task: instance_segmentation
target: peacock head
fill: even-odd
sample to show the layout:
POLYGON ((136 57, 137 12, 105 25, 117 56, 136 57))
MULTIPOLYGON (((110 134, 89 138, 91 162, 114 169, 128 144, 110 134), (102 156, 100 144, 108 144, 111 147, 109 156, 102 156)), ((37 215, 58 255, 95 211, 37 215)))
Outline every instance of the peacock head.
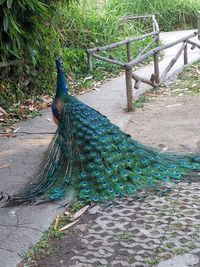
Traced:
POLYGON ((56 93, 56 97, 60 97, 67 94, 67 87, 65 83, 65 79, 62 71, 61 66, 62 63, 60 59, 56 59, 56 63, 57 73, 57 80, 56 93))
POLYGON ((61 59, 58 58, 55 60, 56 66, 57 69, 61 69, 62 62, 61 59))

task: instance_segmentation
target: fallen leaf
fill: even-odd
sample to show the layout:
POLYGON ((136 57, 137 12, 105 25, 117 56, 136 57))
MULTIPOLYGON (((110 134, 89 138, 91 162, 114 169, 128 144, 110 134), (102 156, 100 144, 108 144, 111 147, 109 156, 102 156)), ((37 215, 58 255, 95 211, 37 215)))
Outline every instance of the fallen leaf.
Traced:
POLYGON ((93 76, 88 76, 84 78, 83 82, 84 82, 93 78, 93 76))
POLYGON ((6 111, 1 107, 0 108, 0 121, 5 121, 7 119, 8 115, 6 111))
POLYGON ((0 138, 3 137, 1 138, 9 137, 7 138, 11 137, 14 138, 12 137, 17 137, 17 135, 16 134, 8 133, 3 134, 5 133, 1 134, 0 133, 0 138))
POLYGON ((36 107, 33 105, 29 105, 28 108, 30 111, 36 111, 36 107))
POLYGON ((53 100, 51 96, 47 95, 41 97, 43 101, 47 104, 51 104, 53 100))
POLYGON ((60 219, 61 215, 59 213, 56 217, 55 223, 54 226, 54 230, 57 230, 60 219))
POLYGON ((168 105, 165 107, 169 108, 178 107, 182 106, 180 103, 178 104, 168 105))
POLYGON ((12 132, 15 133, 22 127, 19 127, 17 128, 12 132))
POLYGON ((197 74, 199 74, 200 76, 200 70, 196 69, 197 74))
POLYGON ((11 126, 10 127, 6 127, 5 131, 4 129, 5 133, 13 133, 13 132, 15 128, 11 126))
POLYGON ((88 91, 81 91, 80 94, 81 95, 86 93, 88 91))
POLYGON ((80 217, 80 216, 91 206, 87 205, 81 209, 74 214, 73 219, 76 219, 80 217))
POLYGON ((5 164, 1 166, 0 165, 0 169, 9 167, 9 166, 12 164, 9 163, 5 164))
POLYGON ((75 224, 79 221, 79 219, 75 221, 66 225, 59 230, 60 232, 65 230, 69 228, 75 224))
POLYGON ((190 86, 193 87, 197 86, 197 83, 195 83, 190 86))
POLYGON ((64 214, 67 216, 72 216, 72 215, 69 211, 65 211, 64 214))

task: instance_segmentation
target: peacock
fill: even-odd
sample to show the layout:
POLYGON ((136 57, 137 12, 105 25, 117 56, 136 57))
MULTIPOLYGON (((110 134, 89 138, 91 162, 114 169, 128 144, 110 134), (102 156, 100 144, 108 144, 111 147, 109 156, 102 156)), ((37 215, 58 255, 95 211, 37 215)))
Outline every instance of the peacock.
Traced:
POLYGON ((179 181, 185 177, 194 177, 198 178, 198 172, 200 169, 200 155, 176 155, 169 153, 164 153, 148 147, 135 140, 129 135, 123 132, 115 125, 111 123, 107 117, 73 97, 68 92, 63 73, 61 69, 61 61, 56 59, 57 79, 56 95, 53 101, 52 106, 53 119, 58 125, 55 135, 44 156, 44 159, 37 174, 20 190, 7 200, 9 205, 19 204, 25 202, 34 202, 38 203, 60 199, 73 189, 78 200, 86 202, 101 202, 127 196, 148 188, 155 188, 159 183, 174 181, 179 181))

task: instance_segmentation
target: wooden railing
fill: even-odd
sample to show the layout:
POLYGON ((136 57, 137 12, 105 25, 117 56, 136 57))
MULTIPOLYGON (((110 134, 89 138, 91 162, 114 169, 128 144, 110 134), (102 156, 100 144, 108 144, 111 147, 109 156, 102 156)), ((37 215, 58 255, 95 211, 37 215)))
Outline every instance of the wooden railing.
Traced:
MULTIPOLYGON (((147 15, 143 16, 130 16, 122 17, 121 20, 122 21, 130 19, 135 19, 152 18, 153 31, 147 34, 141 36, 128 38, 122 41, 110 44, 105 46, 88 49, 87 48, 88 64, 90 71, 92 71, 92 59, 95 58, 99 60, 107 62, 121 66, 125 71, 126 84, 127 106, 127 111, 131 111, 133 106, 133 97, 132 90, 133 92, 132 78, 135 82, 134 88, 138 90, 141 82, 151 85, 151 86, 155 87, 164 82, 167 75, 182 53, 183 51, 184 57, 184 65, 188 64, 188 44, 192 44, 191 49, 200 48, 200 45, 190 40, 192 38, 198 35, 197 31, 178 40, 164 45, 160 45, 160 32, 158 24, 154 15, 147 15), (160 77, 159 62, 159 54, 160 52, 173 46, 178 44, 182 43, 181 47, 174 58, 170 62, 163 72, 160 77), (133 72, 133 67, 137 65, 142 62, 152 55, 154 59, 154 71, 150 79, 143 77, 138 76, 137 74, 133 72), (113 58, 109 58, 97 55, 97 53, 102 51, 111 50, 122 45, 126 45, 127 55, 127 62, 125 63, 113 58), (131 53, 131 49, 130 44, 133 42, 145 39, 152 36, 152 39, 139 53, 136 58, 132 59, 131 53), (150 50, 149 49, 155 43, 156 47, 150 50)), ((199 37, 200 35, 200 12, 199 14, 199 37)))
POLYGON ((200 11, 198 11, 198 38, 200 41, 200 11))

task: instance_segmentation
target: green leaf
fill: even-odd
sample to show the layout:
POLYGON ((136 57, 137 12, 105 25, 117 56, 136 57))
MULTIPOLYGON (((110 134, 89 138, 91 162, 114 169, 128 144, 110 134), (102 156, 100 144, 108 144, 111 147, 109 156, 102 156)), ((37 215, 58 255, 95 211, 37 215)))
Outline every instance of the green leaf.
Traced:
POLYGON ((4 31, 7 31, 9 26, 9 20, 8 16, 4 16, 3 21, 3 25, 4 31))
POLYGON ((14 19, 12 15, 9 16, 10 22, 13 26, 16 32, 17 31, 19 33, 21 33, 20 29, 17 24, 17 23, 14 19))
POLYGON ((6 0, 0 0, 0 5, 3 5, 6 0))
POLYGON ((13 0, 7 0, 7 6, 10 10, 13 0))
POLYGON ((19 58, 19 55, 18 50, 16 44, 16 42, 13 42, 12 44, 12 48, 8 51, 16 57, 19 58))

